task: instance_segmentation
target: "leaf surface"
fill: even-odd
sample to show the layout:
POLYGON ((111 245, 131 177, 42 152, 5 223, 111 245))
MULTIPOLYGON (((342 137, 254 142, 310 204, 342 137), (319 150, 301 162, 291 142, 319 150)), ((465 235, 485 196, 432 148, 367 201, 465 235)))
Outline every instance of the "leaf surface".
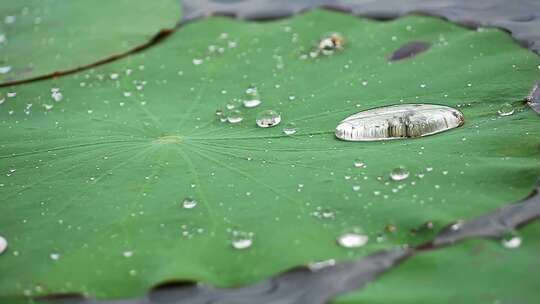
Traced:
POLYGON ((93 0, 91 4, 83 0, 66 1, 46 0, 32 0, 28 1, 2 1, 0 9, 0 67, 5 68, 5 73, 0 73, 0 84, 18 80, 28 79, 60 71, 68 70, 93 63, 123 53, 148 42, 163 29, 173 28, 180 19, 181 6, 178 0, 159 0, 155 1, 133 0, 93 0))
POLYGON ((0 232, 9 242, 9 249, 0 258, 0 297, 79 291, 100 298, 134 297, 144 294, 150 287, 167 280, 195 280, 219 286, 234 286, 255 282, 295 266, 331 258, 343 260, 404 244, 417 245, 431 238, 440 228, 456 220, 476 216, 527 196, 540 173, 538 116, 521 102, 536 79, 540 58, 515 44, 507 34, 499 30, 472 31, 435 18, 411 16, 388 22, 371 21, 329 11, 317 10, 285 20, 262 23, 246 23, 216 16, 185 25, 165 42, 140 54, 83 73, 2 90, 2 94, 17 93, 0 105, 1 142, 0 149, 0 215, 0 232), (401 103, 434 103, 461 109, 465 117, 465 126, 426 138, 380 142, 343 142, 334 138, 334 129, 341 119, 362 110, 401 103), (221 123, 214 114, 234 98, 242 98, 249 85, 257 86, 263 103, 255 109, 243 109, 243 121, 237 124, 221 123), (316 46, 322 34, 338 31, 346 38, 345 49, 330 56, 300 59, 316 46), (388 56, 409 41, 426 41, 433 47, 413 58, 389 63, 388 56), (354 229, 369 236, 368 244, 355 250, 338 247, 336 237, 354 229), (282 124, 271 128, 258 128, 254 121, 258 112, 271 109, 281 112, 282 124), (231 244, 236 232, 253 235, 251 248, 236 251, 231 244), (405 181, 390 181, 389 172, 402 165, 411 173, 405 181), (507 101, 515 107, 515 114, 499 118, 496 110, 507 101), (299 131, 290 137, 282 133, 283 124, 294 121, 299 131), (197 207, 185 210, 180 203, 189 196, 197 200, 197 207), (413 233, 409 232, 432 220, 435 229, 413 233), (51 96, 51 88, 62 93, 63 99, 57 103, 51 96), (333 219, 317 216, 323 209, 335 214, 333 219), (353 167, 358 157, 366 164, 365 168, 353 167), (116 80, 108 76, 114 73, 122 75, 116 80))

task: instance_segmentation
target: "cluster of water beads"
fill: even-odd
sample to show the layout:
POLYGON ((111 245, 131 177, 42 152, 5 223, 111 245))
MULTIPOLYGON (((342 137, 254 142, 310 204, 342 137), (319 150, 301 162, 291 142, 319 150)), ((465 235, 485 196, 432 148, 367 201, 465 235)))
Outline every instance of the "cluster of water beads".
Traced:
POLYGON ((320 206, 316 208, 316 211, 312 212, 311 215, 317 218, 322 219, 334 219, 335 217, 335 211, 329 208, 324 208, 320 206))
POLYGON ((193 197, 186 197, 182 202, 182 207, 185 209, 192 209, 196 207, 198 203, 193 197))
POLYGON ((499 108, 497 112, 499 116, 503 117, 512 115, 515 111, 514 107, 509 103, 503 103, 499 108))
POLYGON ((4 253, 6 250, 8 246, 8 242, 7 241, 4 237, 0 236, 0 255, 4 253))
POLYGON ((361 247, 367 244, 369 238, 367 235, 358 233, 356 232, 349 232, 341 235, 337 238, 337 242, 339 246, 346 248, 356 248, 361 247))

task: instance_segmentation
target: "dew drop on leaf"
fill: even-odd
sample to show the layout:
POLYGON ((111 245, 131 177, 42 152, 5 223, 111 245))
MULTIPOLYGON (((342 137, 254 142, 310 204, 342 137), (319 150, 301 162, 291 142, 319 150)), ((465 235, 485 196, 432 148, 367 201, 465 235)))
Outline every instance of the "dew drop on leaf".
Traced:
POLYGON ((285 124, 283 128, 283 133, 286 135, 294 135, 296 132, 297 134, 298 128, 295 126, 297 125, 293 122, 289 122, 285 124))
POLYGON ((365 165, 362 159, 359 158, 355 159, 355 160, 353 164, 355 168, 361 168, 365 167, 365 165))
POLYGON ((55 261, 59 260, 60 258, 60 254, 56 253, 52 253, 49 255, 50 259, 51 259, 55 261))
POLYGON ((338 244, 342 247, 349 248, 356 248, 364 246, 368 241, 368 236, 366 235, 355 233, 346 233, 340 236, 339 236, 337 240, 338 244))
POLYGON ((240 123, 243 119, 243 115, 241 111, 237 109, 234 109, 227 112, 227 116, 226 118, 228 122, 233 124, 240 123))
POLYGON ((0 74, 6 74, 10 72, 12 68, 10 67, 12 66, 0 66, 0 74))
POLYGON ((390 178, 395 181, 399 181, 407 179, 409 176, 409 172, 406 168, 399 166, 401 167, 394 168, 390 173, 390 178))
POLYGON ((247 249, 251 247, 253 243, 253 239, 252 238, 249 234, 244 234, 242 233, 236 236, 235 236, 231 243, 233 248, 239 250, 243 250, 247 249))
POLYGON ((326 268, 335 266, 336 262, 335 259, 329 259, 327 260, 312 262, 307 265, 310 270, 313 271, 317 271, 326 268))
POLYGON ((7 241, 4 237, 0 236, 0 255, 5 252, 8 246, 8 242, 7 241))
POLYGON ((243 103, 244 107, 249 108, 253 108, 259 106, 261 103, 260 97, 257 88, 253 86, 250 86, 245 92, 245 97, 243 101, 243 103))
POLYGON ((503 117, 505 116, 509 116, 513 114, 514 114, 515 111, 513 106, 509 103, 503 103, 499 108, 497 112, 499 116, 503 117))
POLYGON ((182 207, 186 209, 191 209, 195 207, 196 207, 198 202, 193 198, 192 197, 188 197, 184 199, 182 203, 182 207))
POLYGON ((265 110, 257 115, 256 119, 256 123, 259 127, 263 128, 272 127, 278 125, 281 121, 281 115, 277 112, 273 110, 265 110))
POLYGON ((521 237, 515 232, 513 231, 504 235, 502 239, 501 238, 501 243, 504 247, 509 249, 513 249, 517 248, 521 246, 522 241, 521 237))
POLYGON ((349 116, 338 124, 335 134, 338 139, 349 141, 372 141, 415 137, 419 137, 438 133, 461 126, 465 122, 462 113, 452 108, 439 105, 417 104, 405 104, 401 105, 395 105, 371 109, 349 116))

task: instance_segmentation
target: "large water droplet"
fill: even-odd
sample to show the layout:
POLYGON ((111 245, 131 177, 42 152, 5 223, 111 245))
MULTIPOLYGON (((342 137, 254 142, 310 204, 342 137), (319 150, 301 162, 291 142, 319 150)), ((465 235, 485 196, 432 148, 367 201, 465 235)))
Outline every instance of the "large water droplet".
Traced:
POLYGON ((293 122, 289 122, 285 124, 283 128, 283 133, 286 135, 294 135, 296 132, 297 134, 298 128, 295 126, 297 125, 293 122))
POLYGON ((338 124, 335 134, 338 139, 349 141, 370 141, 394 139, 425 136, 438 133, 461 126, 464 122, 463 114, 457 110, 446 106, 423 104, 405 104, 382 107, 363 111, 348 117, 338 124))
POLYGON ((233 248, 238 250, 242 250, 247 249, 252 246, 253 242, 253 233, 242 232, 240 231, 236 231, 234 232, 233 233, 233 239, 231 243, 233 248))
POLYGON ((497 112, 499 116, 503 117, 506 116, 510 116, 510 115, 514 114, 515 110, 511 103, 503 103, 499 108, 497 112))
POLYGON ((390 175, 390 178, 395 181, 399 181, 404 180, 408 178, 410 173, 409 172, 406 168, 400 166, 392 170, 389 175, 390 175))
POLYGON ((273 110, 265 110, 257 115, 256 120, 256 124, 260 127, 264 128, 271 127, 278 125, 281 121, 281 115, 277 112, 273 110))
POLYGON ((355 248, 364 246, 368 241, 368 236, 366 235, 355 233, 346 233, 338 237, 337 241, 340 246, 347 248, 355 248))
POLYGON ((195 207, 196 207, 198 202, 193 198, 192 197, 188 197, 184 199, 182 203, 182 207, 186 209, 191 209, 195 207))
POLYGON ((5 252, 8 246, 8 242, 7 241, 4 237, 0 236, 0 255, 5 252))

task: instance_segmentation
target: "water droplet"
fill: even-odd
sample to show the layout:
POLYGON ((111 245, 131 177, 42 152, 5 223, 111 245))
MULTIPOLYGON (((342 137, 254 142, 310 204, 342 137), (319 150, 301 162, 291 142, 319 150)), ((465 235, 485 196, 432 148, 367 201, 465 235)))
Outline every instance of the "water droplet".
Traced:
POLYGON ((461 126, 464 121, 462 113, 449 107, 439 105, 417 104, 405 104, 403 105, 395 105, 366 110, 350 116, 340 122, 336 128, 335 134, 338 139, 349 141, 370 141, 394 139, 426 136, 438 133, 461 126))
POLYGON ((355 233, 346 233, 338 237, 337 241, 340 246, 347 248, 356 248, 364 246, 368 241, 368 236, 366 235, 355 233))
POLYGON ((227 116, 226 118, 228 122, 233 124, 240 123, 243 119, 242 113, 241 111, 237 109, 233 109, 233 110, 228 111, 227 116))
POLYGON ((8 242, 7 241, 4 237, 0 236, 0 255, 5 252, 8 246, 8 242))
POLYGON ((10 72, 12 68, 10 67, 12 66, 0 66, 0 74, 6 74, 10 72))
POLYGON ((233 240, 232 243, 233 248, 237 249, 238 250, 242 250, 247 249, 252 246, 253 241, 251 238, 247 237, 238 237, 233 240))
POLYGON ((60 254, 56 253, 51 253, 49 257, 53 260, 56 261, 60 259, 60 254))
POLYGON ((264 128, 271 127, 278 125, 281 121, 281 115, 277 112, 273 110, 265 110, 257 115, 256 120, 256 124, 260 127, 264 128))
POLYGON ((354 164, 353 162, 354 167, 358 168, 362 168, 365 167, 365 164, 362 159, 358 158, 354 161, 354 164))
POLYGON ((283 133, 286 135, 294 135, 296 132, 297 134, 298 128, 295 126, 297 125, 293 122, 289 122, 285 124, 283 128, 283 133))
POLYGON ((503 117, 505 116, 509 116, 513 114, 514 114, 515 111, 513 106, 509 103, 503 103, 499 108, 497 112, 499 116, 503 117))
POLYGON ((197 203, 198 203, 195 199, 191 197, 188 197, 184 199, 182 203, 182 207, 186 209, 192 209, 192 208, 196 207, 197 203))
POLYGON ((133 256, 133 251, 124 251, 122 254, 124 257, 129 258, 133 256))
POLYGON ((249 108, 253 108, 259 106, 261 103, 260 97, 257 88, 253 86, 250 86, 245 92, 245 98, 243 102, 244 107, 249 108))
POLYGON ((521 246, 522 240, 515 230, 504 235, 502 239, 501 238, 501 243, 504 247, 509 249, 513 249, 517 248, 521 246))
POLYGON ((409 176, 409 171, 405 168, 400 166, 394 169, 390 172, 390 178, 395 181, 399 181, 407 179, 409 176))
POLYGON ((313 262, 312 262, 308 264, 308 268, 312 271, 317 271, 326 268, 335 266, 336 262, 334 259, 328 259, 328 260, 313 262))
POLYGON ((203 59, 196 58, 195 57, 192 61, 194 65, 199 65, 203 63, 203 59))

